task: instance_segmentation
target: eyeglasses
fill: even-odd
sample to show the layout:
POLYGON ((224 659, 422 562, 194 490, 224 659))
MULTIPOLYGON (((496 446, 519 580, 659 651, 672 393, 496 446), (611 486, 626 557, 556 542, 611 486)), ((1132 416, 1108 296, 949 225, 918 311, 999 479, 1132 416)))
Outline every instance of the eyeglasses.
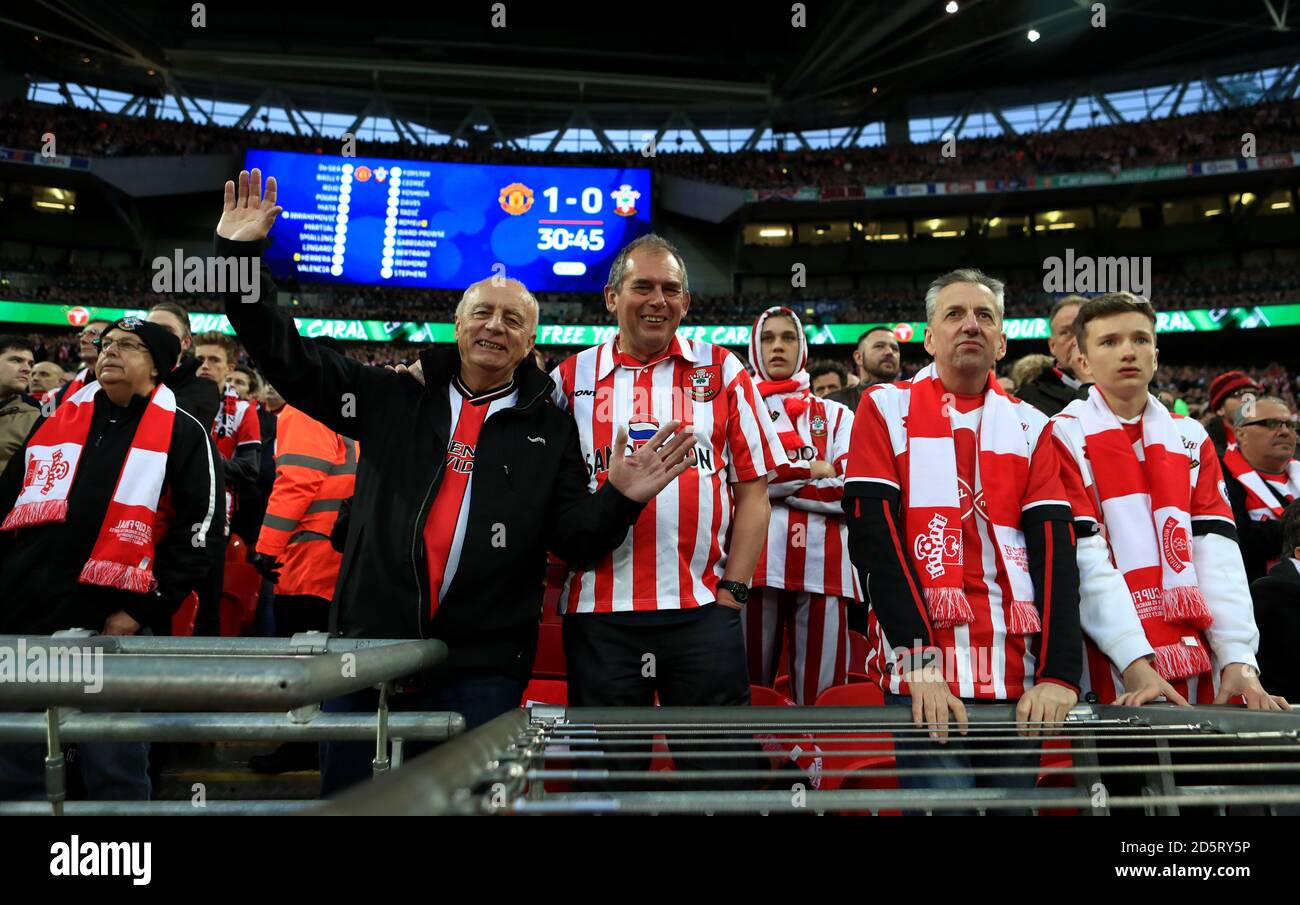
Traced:
POLYGON ((97 338, 93 344, 101 353, 115 346, 121 352, 138 352, 147 350, 147 346, 136 341, 119 338, 97 338))
POLYGON ((1249 422, 1245 422, 1239 427, 1259 426, 1263 426, 1270 431, 1275 431, 1283 427, 1287 428, 1291 433, 1297 433, 1297 424, 1292 420, 1276 418, 1271 419, 1262 419, 1249 422))
POLYGON ((78 334, 80 338, 95 340, 102 334, 103 330, 85 329, 78 334))

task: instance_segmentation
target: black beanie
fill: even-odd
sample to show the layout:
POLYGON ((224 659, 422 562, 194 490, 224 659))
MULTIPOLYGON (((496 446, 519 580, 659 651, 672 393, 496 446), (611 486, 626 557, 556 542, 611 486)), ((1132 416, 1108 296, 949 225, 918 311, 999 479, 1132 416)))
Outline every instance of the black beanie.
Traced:
POLYGON ((153 359, 154 365, 158 371, 159 383, 175 368, 180 352, 180 340, 172 333, 164 327, 133 316, 128 316, 118 320, 105 330, 105 334, 114 329, 119 329, 133 334, 146 346, 153 359))

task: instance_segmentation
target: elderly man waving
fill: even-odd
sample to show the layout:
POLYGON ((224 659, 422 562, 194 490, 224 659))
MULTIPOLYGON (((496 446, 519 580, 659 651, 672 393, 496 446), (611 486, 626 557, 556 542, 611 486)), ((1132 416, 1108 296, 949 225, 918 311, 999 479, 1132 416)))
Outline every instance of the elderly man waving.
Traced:
MULTIPOLYGON (((460 711, 471 728, 518 705, 534 658, 547 550, 569 562, 593 562, 619 545, 647 502, 686 468, 686 454, 695 442, 670 421, 632 455, 613 455, 609 480, 592 494, 574 420, 548 402, 553 384, 532 360, 539 306, 517 280, 488 279, 469 286, 456 312, 456 344, 426 349, 420 356, 425 385, 382 368, 365 366, 298 336, 291 316, 276 309, 274 288, 264 272, 262 302, 244 303, 236 294, 226 298, 227 316, 253 359, 289 403, 338 433, 358 440, 361 452, 346 546, 331 613, 330 627, 348 637, 444 639, 452 652, 448 663, 423 678, 416 693, 396 696, 395 708, 460 711)), ((217 255, 256 256, 280 209, 272 177, 263 196, 261 173, 256 169, 227 184, 216 240, 217 255)), ((322 789, 327 794, 368 776, 373 745, 328 745, 322 764, 322 789)), ((328 703, 328 709, 371 709, 373 691, 328 703)), ((621 427, 615 449, 627 449, 625 429, 621 427)))

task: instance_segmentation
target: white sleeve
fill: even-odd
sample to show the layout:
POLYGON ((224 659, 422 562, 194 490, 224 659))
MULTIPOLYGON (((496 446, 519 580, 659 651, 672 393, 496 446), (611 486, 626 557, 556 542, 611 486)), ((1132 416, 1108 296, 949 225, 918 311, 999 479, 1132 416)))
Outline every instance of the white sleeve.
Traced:
POLYGON ((1078 539, 1076 548, 1080 588, 1080 623, 1083 631, 1121 672, 1138 658, 1154 655, 1154 650, 1148 640, 1132 601, 1132 596, 1123 576, 1111 561, 1108 544, 1099 534, 1078 539))
POLYGON ((1213 624, 1207 629, 1206 634, 1220 670, 1231 663, 1239 663, 1257 668, 1256 652, 1259 646, 1259 633, 1254 619, 1253 604, 1239 546, 1235 541, 1220 534, 1209 533, 1194 537, 1193 555, 1199 584, 1213 619, 1213 624))

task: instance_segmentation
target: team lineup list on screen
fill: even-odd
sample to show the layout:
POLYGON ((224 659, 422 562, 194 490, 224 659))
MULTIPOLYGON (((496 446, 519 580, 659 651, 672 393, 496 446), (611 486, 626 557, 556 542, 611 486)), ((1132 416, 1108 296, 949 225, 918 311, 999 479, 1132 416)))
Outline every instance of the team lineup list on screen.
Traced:
POLYGON ((279 151, 248 150, 244 166, 277 178, 280 213, 265 258, 276 277, 295 276, 302 281, 461 289, 478 280, 498 275, 522 281, 531 290, 589 292, 603 288, 610 263, 622 245, 650 231, 651 171, 637 168, 581 168, 466 164, 359 157, 335 157, 279 151))

